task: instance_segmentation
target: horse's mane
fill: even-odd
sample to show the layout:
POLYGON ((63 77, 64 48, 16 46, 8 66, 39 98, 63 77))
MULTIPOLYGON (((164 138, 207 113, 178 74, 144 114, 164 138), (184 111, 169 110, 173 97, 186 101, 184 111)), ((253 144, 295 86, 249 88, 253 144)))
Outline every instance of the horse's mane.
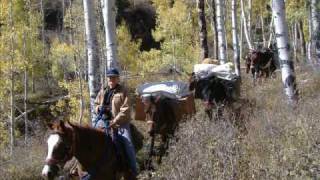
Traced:
POLYGON ((74 132, 80 137, 78 138, 84 139, 88 139, 88 143, 89 142, 106 141, 106 135, 104 131, 88 126, 77 125, 73 124, 72 127, 73 125, 74 132))
POLYGON ((112 140, 111 136, 106 134, 103 130, 100 130, 92 127, 86 126, 76 125, 72 125, 73 127, 73 131, 77 140, 77 149, 79 148, 80 151, 86 151, 88 154, 88 150, 92 153, 96 154, 90 156, 95 157, 100 158, 101 153, 106 153, 107 149, 109 149, 113 147, 112 140))
POLYGON ((90 134, 97 134, 104 135, 104 132, 95 128, 91 127, 87 125, 83 126, 84 125, 72 124, 73 128, 77 128, 75 129, 79 130, 83 132, 86 132, 90 134))

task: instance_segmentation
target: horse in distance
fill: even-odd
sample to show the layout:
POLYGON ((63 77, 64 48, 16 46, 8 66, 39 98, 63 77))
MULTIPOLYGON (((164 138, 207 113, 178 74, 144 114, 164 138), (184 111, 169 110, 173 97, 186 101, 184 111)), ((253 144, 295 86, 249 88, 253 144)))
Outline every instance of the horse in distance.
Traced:
POLYGON ((270 49, 268 48, 263 51, 261 50, 253 50, 249 52, 245 58, 246 69, 246 73, 247 73, 251 72, 254 82, 259 78, 263 77, 267 78, 271 76, 275 71, 277 68, 277 64, 275 56, 276 56, 274 52, 270 49))

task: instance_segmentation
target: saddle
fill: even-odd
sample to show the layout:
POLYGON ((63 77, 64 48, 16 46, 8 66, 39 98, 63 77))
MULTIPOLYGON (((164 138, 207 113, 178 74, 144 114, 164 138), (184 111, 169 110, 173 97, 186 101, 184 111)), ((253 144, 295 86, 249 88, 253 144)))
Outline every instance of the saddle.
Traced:
MULTIPOLYGON (((123 171, 129 168, 128 160, 127 162, 126 159, 128 159, 127 154, 125 150, 124 143, 121 136, 116 132, 115 132, 111 135, 110 133, 106 134, 106 141, 110 141, 111 139, 112 144, 112 148, 115 150, 116 154, 116 165, 119 172, 123 171)), ((107 161, 107 152, 106 155, 101 158, 96 165, 96 167, 94 167, 87 171, 87 174, 80 178, 82 180, 91 180, 95 179, 96 174, 100 164, 101 164, 106 161, 107 161)))
MULTIPOLYGON (((106 143, 111 141, 112 147, 116 153, 116 165, 118 170, 120 171, 124 171, 124 170, 129 168, 128 160, 127 162, 128 157, 125 148, 124 140, 122 136, 117 133, 122 129, 118 130, 111 130, 109 127, 110 120, 110 116, 108 116, 108 112, 105 111, 106 108, 101 108, 96 118, 93 122, 93 127, 99 129, 103 130, 105 134, 105 139, 106 143)), ((106 155, 101 158, 98 162, 96 166, 89 170, 85 176, 81 177, 81 180, 91 180, 95 178, 96 172, 99 167, 99 165, 106 161, 107 161, 107 153, 106 151, 106 155)))
POLYGON ((112 133, 112 141, 113 147, 116 153, 117 163, 118 168, 121 172, 122 171, 126 169, 129 168, 129 162, 127 160, 129 159, 127 154, 126 152, 124 138, 118 134, 118 130, 112 133))

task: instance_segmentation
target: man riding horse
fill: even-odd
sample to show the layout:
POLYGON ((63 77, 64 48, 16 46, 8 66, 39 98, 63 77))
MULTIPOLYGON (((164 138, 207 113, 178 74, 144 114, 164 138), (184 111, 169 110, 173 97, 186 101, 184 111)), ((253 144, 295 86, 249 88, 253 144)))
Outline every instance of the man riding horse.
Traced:
POLYGON ((96 113, 102 115, 101 119, 97 119, 94 123, 94 126, 98 128, 111 128, 117 132, 117 137, 121 138, 121 143, 123 143, 127 157, 129 160, 129 166, 134 176, 137 176, 137 170, 135 152, 133 144, 131 138, 130 125, 129 123, 131 119, 130 116, 130 111, 129 100, 127 96, 127 92, 125 88, 120 84, 119 71, 114 68, 108 70, 106 74, 107 78, 107 87, 101 89, 97 96, 95 103, 96 107, 95 108, 96 113))
POLYGON ((79 170, 78 174, 81 180, 114 180, 123 177, 128 180, 135 180, 137 176, 137 172, 135 152, 131 137, 129 126, 130 118, 130 112, 127 93, 123 86, 120 85, 119 73, 117 69, 111 69, 107 71, 108 84, 106 88, 102 88, 97 97, 95 102, 96 106, 95 109, 98 114, 98 118, 94 120, 93 125, 96 128, 75 125, 69 122, 58 121, 51 123, 47 123, 51 133, 48 139, 48 152, 42 173, 43 177, 50 179, 54 179, 58 174, 59 169, 65 165, 67 161, 70 161, 72 157, 75 157, 79 163, 79 170), (129 161, 124 161, 125 157, 129 161))

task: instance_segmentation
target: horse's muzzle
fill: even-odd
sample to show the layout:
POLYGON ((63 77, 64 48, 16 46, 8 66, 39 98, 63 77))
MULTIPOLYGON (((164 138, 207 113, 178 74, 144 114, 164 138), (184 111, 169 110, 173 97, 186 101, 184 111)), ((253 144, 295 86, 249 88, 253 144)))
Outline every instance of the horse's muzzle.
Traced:
POLYGON ((55 176, 56 177, 57 176, 59 169, 60 168, 56 165, 48 165, 46 164, 43 169, 41 174, 42 174, 43 177, 49 180, 53 180, 55 176))

